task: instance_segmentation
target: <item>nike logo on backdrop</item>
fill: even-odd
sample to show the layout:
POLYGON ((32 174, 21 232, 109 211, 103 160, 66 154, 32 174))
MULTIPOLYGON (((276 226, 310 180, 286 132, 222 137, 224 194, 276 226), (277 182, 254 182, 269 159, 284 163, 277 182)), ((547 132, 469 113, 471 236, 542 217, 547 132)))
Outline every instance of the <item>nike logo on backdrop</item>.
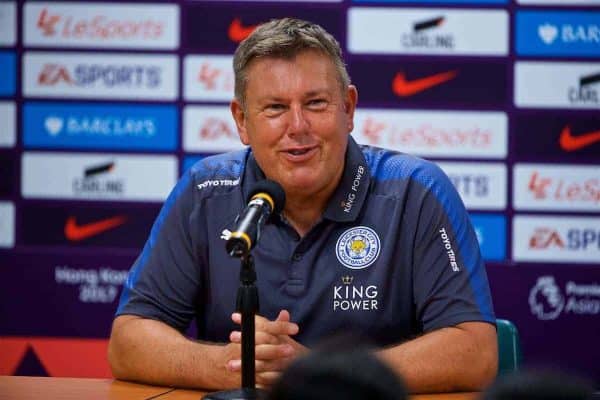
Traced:
POLYGON ((563 129, 560 136, 559 141, 561 148, 566 151, 575 151, 593 144, 596 142, 600 141, 600 131, 588 132, 577 136, 573 136, 571 132, 570 126, 566 125, 563 129))
POLYGON ((406 80, 404 72, 398 72, 395 77, 392 83, 392 89, 395 94, 401 97, 408 97, 448 81, 456 77, 459 71, 450 71, 432 75, 423 78, 415 79, 410 81, 406 80))
POLYGON ((124 216, 117 216, 100 220, 98 221, 79 225, 76 221, 76 217, 70 216, 67 220, 64 229, 65 237, 70 241, 79 241, 96 236, 104 232, 115 228, 123 224, 128 219, 124 216))
POLYGON ((239 43, 247 37, 253 32, 257 25, 253 25, 243 26, 240 18, 235 18, 229 26, 228 31, 228 38, 234 42, 239 43))

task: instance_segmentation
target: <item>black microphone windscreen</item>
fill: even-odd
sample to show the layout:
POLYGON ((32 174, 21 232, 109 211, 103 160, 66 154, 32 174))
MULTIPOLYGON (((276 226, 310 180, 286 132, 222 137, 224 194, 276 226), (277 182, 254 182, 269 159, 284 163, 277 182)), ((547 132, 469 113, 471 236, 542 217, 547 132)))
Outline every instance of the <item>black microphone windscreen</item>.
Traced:
POLYGON ((274 212, 277 213, 281 212, 283 210, 285 203, 285 193, 281 185, 277 182, 270 180, 266 179, 257 182, 253 185, 250 191, 247 200, 248 203, 252 198, 252 197, 258 193, 265 193, 269 195, 273 199, 274 203, 274 212))

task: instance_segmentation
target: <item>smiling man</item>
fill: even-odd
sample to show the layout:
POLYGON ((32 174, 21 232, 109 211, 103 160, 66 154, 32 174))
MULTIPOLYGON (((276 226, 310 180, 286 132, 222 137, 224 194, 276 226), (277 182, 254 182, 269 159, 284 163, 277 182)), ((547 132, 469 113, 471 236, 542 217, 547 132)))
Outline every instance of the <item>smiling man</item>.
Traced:
POLYGON ((249 149, 202 159, 182 178, 166 202, 125 285, 111 335, 109 358, 115 377, 164 385, 221 389, 240 386, 240 315, 234 314, 238 261, 227 256, 221 232, 232 227, 252 185, 265 178, 279 182, 287 195, 285 207, 262 232, 261 240, 253 251, 261 303, 260 316, 256 316, 256 382, 264 387, 273 383, 289 362, 323 339, 347 331, 381 347, 376 354, 403 378, 413 393, 481 389, 495 377, 497 362, 495 322, 486 274, 475 235, 464 206, 446 176, 433 163, 389 150, 358 145, 350 136, 358 94, 346 72, 338 42, 318 25, 294 19, 281 19, 261 25, 237 48, 234 59, 235 97, 230 106, 242 141, 249 149), (200 341, 189 340, 182 334, 195 318, 200 341))

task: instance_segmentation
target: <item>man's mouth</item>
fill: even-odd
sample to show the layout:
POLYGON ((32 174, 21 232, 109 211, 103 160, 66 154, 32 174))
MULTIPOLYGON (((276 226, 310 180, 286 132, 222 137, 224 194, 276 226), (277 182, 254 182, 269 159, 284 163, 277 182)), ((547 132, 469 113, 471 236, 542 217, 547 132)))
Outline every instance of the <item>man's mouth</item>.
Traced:
POLYGON ((290 161, 301 162, 305 161, 312 157, 317 147, 315 146, 310 146, 308 147, 294 148, 290 148, 283 150, 283 153, 287 155, 287 157, 290 161))

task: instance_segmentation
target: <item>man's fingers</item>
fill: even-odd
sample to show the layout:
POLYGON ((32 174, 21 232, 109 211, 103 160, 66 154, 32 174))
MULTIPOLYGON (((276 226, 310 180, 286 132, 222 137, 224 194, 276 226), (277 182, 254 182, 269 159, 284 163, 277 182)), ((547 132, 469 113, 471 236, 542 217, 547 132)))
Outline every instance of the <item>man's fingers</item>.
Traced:
MULTIPOLYGON (((281 340, 276 336, 260 331, 255 332, 255 345, 268 344, 277 345, 275 344, 280 344, 281 340)), ((231 331, 229 338, 231 342, 241 344, 241 340, 242 336, 240 331, 231 331)))
POLYGON ((295 351, 291 345, 286 344, 280 345, 275 345, 266 344, 262 345, 257 345, 255 348, 255 358, 258 360, 276 360, 276 359, 289 357, 293 355, 295 351))
MULTIPOLYGON (((277 320, 271 321, 261 316, 255 316, 255 327, 256 331, 263 331, 272 335, 294 335, 298 333, 299 329, 298 324, 289 321, 289 312, 282 310, 279 314, 277 320)), ((231 318, 234 323, 241 324, 242 317, 240 313, 233 313, 231 318)))
POLYGON ((256 383, 262 388, 266 388, 274 384, 281 374, 280 372, 270 371, 268 372, 261 372, 256 374, 256 383))

